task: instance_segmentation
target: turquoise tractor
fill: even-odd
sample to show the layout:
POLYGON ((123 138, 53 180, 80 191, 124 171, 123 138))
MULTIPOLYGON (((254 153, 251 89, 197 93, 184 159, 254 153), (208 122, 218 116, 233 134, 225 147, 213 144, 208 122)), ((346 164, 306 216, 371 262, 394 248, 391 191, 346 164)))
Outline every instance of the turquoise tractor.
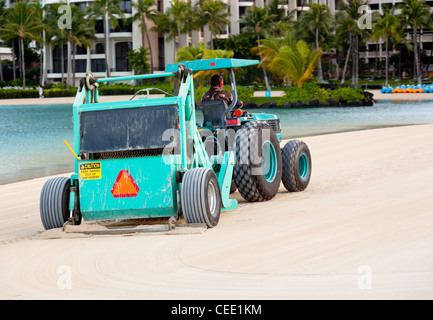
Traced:
POLYGON ((271 200, 276 194, 282 182, 287 190, 293 192, 305 190, 311 177, 311 158, 309 149, 303 141, 289 140, 281 150, 280 145, 282 138, 279 120, 275 115, 259 113, 255 114, 236 108, 237 94, 234 69, 259 64, 257 60, 229 59, 210 59, 185 62, 167 65, 165 72, 152 74, 113 78, 95 79, 90 72, 79 86, 73 106, 74 134, 74 146, 70 148, 75 157, 75 173, 69 177, 55 177, 46 181, 40 194, 40 214, 44 229, 61 228, 66 224, 79 225, 83 219, 87 221, 121 219, 168 218, 170 228, 182 215, 187 223, 201 223, 210 228, 217 226, 221 211, 236 209, 238 204, 230 195, 237 189, 243 198, 250 202, 271 200), (224 70, 228 70, 234 102, 228 106, 220 100, 209 101, 200 106, 203 116, 203 123, 197 124, 193 73, 204 70, 224 70), (98 102, 98 84, 108 82, 163 78, 174 77, 174 96, 155 88, 142 89, 126 101, 98 102), (161 95, 149 94, 153 91, 161 95))

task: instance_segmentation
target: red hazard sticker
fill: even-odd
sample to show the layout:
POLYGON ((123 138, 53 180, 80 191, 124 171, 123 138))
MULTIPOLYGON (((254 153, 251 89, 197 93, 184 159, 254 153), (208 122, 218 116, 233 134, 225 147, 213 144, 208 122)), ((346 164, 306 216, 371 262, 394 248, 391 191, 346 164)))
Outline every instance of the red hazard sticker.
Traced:
POLYGON ((112 195, 116 198, 123 197, 134 197, 138 195, 139 189, 137 185, 128 170, 121 170, 113 186, 111 191, 112 195))

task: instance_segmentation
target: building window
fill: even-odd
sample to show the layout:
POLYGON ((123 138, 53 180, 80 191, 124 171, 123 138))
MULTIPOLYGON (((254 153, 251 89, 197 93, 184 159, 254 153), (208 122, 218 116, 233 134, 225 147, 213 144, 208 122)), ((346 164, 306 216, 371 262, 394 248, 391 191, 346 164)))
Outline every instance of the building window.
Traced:
POLYGON ((132 49, 132 42, 120 42, 115 44, 116 69, 116 71, 129 71, 130 67, 129 60, 126 58, 128 54, 132 49))
POLYGON ((104 51, 104 43, 97 43, 95 46, 95 54, 102 54, 106 53, 104 51))
POLYGON ((129 22, 124 23, 123 20, 119 19, 118 18, 118 23, 117 27, 113 30, 113 28, 110 28, 110 32, 132 32, 132 24, 133 23, 129 22))
POLYGON ((87 60, 81 59, 77 60, 75 60, 75 72, 79 73, 79 72, 83 73, 86 72, 87 62, 87 60))
POLYGON ((159 70, 161 71, 165 70, 165 56, 164 52, 165 48, 165 43, 164 38, 158 38, 158 60, 159 70))
MULTIPOLYGON (((245 7, 239 7, 239 17, 241 17, 245 15, 246 14, 246 10, 245 7)), ((241 23, 239 23, 239 27, 241 31, 243 29, 245 25, 241 23)))
POLYGON ((432 48, 432 43, 430 42, 422 42, 422 49, 427 50, 431 50, 432 48))
POLYGON ((92 59, 91 62, 91 71, 94 72, 105 72, 105 59, 92 59))
POLYGON ((103 22, 102 20, 97 20, 95 24, 95 29, 96 33, 104 33, 104 29, 103 22))
POLYGON ((87 48, 83 46, 76 46, 76 54, 87 54, 87 48))
POLYGON ((86 2, 79 2, 72 4, 75 5, 81 9, 81 11, 85 12, 86 10, 86 2))
POLYGON ((376 44, 368 44, 367 46, 367 50, 370 51, 374 51, 372 52, 376 51, 376 44))
POLYGON ((336 0, 335 3, 335 9, 337 9, 338 10, 340 6, 340 3, 343 1, 341 0, 336 0))
MULTIPOLYGON (((61 49, 59 46, 55 46, 53 50, 53 56, 52 54, 53 60, 53 73, 61 73, 62 71, 62 62, 61 49)), ((67 46, 65 43, 63 46, 63 54, 64 68, 64 72, 67 72, 67 46)))
POLYGON ((120 10, 125 13, 131 13, 132 11, 131 4, 131 0, 121 0, 120 3, 120 10))

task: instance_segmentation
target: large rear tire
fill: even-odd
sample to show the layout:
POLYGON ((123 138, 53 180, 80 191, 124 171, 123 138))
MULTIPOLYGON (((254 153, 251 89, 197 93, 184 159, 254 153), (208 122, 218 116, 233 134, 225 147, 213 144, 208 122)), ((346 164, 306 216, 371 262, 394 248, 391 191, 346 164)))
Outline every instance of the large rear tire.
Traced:
POLYGON ((40 214, 43 226, 46 230, 63 227, 64 223, 69 219, 69 206, 70 184, 70 179, 65 177, 55 177, 47 180, 43 186, 40 197, 40 214))
POLYGON ((182 210, 186 223, 204 223, 210 228, 215 227, 219 222, 221 207, 221 195, 217 178, 213 170, 206 168, 193 168, 195 169, 188 170, 183 177, 181 189, 181 200, 182 210))
POLYGON ((253 121, 246 124, 237 132, 236 141, 236 164, 234 168, 234 175, 237 188, 244 199, 250 202, 266 201, 271 199, 276 195, 281 184, 282 170, 282 166, 281 151, 278 139, 270 126, 265 123, 253 121))
POLYGON ((232 179, 230 190, 230 194, 233 194, 237 189, 237 187, 234 179, 232 179))
POLYGON ((312 167, 311 155, 308 146, 303 142, 299 140, 290 140, 285 145, 282 152, 283 169, 282 180, 283 184, 286 189, 291 192, 296 192, 305 190, 310 182, 312 167))

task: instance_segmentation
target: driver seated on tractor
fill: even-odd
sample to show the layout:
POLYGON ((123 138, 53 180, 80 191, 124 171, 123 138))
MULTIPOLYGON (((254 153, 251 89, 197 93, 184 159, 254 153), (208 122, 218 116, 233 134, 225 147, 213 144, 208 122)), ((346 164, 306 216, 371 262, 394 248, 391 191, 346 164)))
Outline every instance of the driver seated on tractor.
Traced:
MULTIPOLYGON (((201 99, 201 106, 206 101, 217 100, 221 100, 225 101, 228 107, 233 101, 233 96, 230 92, 223 89, 223 77, 217 74, 216 74, 211 77, 210 82, 210 89, 204 93, 201 99)), ((234 108, 235 109, 242 108, 243 102, 238 99, 234 108)))

